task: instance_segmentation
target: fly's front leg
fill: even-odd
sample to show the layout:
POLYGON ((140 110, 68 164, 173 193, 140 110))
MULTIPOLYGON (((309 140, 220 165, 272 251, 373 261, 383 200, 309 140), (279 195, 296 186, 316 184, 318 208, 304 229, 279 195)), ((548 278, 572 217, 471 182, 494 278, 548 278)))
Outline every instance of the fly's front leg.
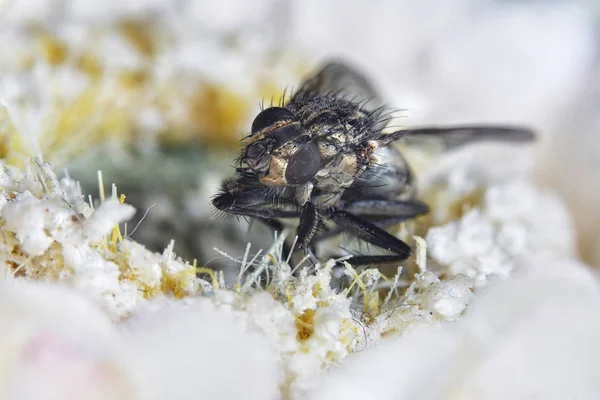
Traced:
POLYGON ((312 182, 308 182, 296 188, 295 201, 302 207, 300 211, 299 220, 299 224, 296 233, 297 235, 296 250, 303 250, 308 253, 312 240, 321 225, 321 218, 314 203, 310 201, 312 192, 314 186, 312 182))
POLYGON ((299 224, 297 228, 297 243, 296 245, 297 249, 308 251, 310 245, 312 240, 320 226, 321 218, 313 202, 307 202, 303 207, 300 216, 299 224))

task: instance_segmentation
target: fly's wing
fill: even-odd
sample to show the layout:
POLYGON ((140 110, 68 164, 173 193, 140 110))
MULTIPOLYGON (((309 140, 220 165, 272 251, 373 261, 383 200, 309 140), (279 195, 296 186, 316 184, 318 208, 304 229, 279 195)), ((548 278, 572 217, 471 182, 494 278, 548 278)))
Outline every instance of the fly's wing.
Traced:
POLYGON ((376 153, 380 160, 380 163, 374 163, 367 168, 361 175, 357 177, 350 188, 343 193, 342 200, 348 202, 354 202, 366 199, 376 200, 397 201, 403 201, 414 200, 416 193, 416 183, 411 169, 405 157, 393 146, 378 148, 376 153))
MULTIPOLYGON (((292 98, 292 101, 299 96, 314 92, 325 93, 334 93, 346 99, 359 103, 364 110, 371 113, 378 120, 384 110, 384 103, 373 84, 361 73, 351 66, 341 61, 330 61, 323 66, 313 75, 303 82, 299 89, 292 98)), ((383 129, 388 121, 382 121, 375 126, 375 130, 379 131, 383 129)))
POLYGON ((359 101, 368 100, 372 100, 380 106, 383 104, 375 88, 372 84, 364 75, 348 64, 338 61, 330 61, 324 65, 313 75, 303 82, 298 92, 305 91, 332 92, 341 94, 342 96, 359 101))
POLYGON ((535 135, 533 130, 525 127, 512 126, 458 126, 454 127, 418 127, 407 130, 404 142, 408 145, 416 145, 426 140, 433 140, 439 142, 444 150, 451 150, 467 144, 483 141, 524 142, 531 142, 535 140, 535 135))
POLYGON ((378 94, 376 89, 368 79, 354 68, 345 63, 338 61, 331 61, 326 64, 311 77, 304 82, 291 100, 315 92, 336 94, 357 102, 362 102, 362 108, 368 112, 372 112, 376 120, 380 121, 374 128, 374 132, 380 132, 379 142, 381 147, 400 138, 404 144, 412 146, 429 147, 436 145, 443 150, 450 150, 470 143, 482 141, 529 142, 535 139, 534 133, 530 128, 497 125, 479 126, 419 127, 406 129, 389 134, 380 133, 387 124, 387 120, 379 118, 384 111, 384 103, 378 94))
POLYGON ((385 145, 393 141, 401 139, 403 144, 410 146, 421 147, 429 147, 432 145, 438 145, 443 150, 451 150, 471 143, 487 141, 495 141, 521 143, 534 141, 536 137, 534 131, 528 127, 512 126, 494 125, 466 126, 430 127, 418 127, 406 129, 385 135, 381 135, 379 139, 380 145, 385 145))

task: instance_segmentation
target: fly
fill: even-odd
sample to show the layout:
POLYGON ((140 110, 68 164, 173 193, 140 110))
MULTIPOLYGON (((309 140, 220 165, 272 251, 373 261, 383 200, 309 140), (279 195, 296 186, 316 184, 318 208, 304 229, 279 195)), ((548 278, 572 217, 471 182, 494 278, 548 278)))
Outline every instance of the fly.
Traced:
POLYGON ((255 117, 238 161, 235 178, 226 181, 212 202, 217 209, 229 214, 258 219, 279 230, 282 226, 280 219, 298 219, 296 250, 310 251, 320 241, 339 233, 346 233, 387 251, 385 255, 354 255, 351 260, 354 266, 406 260, 411 254, 411 246, 384 230, 394 224, 421 216, 429 211, 429 206, 418 200, 413 174, 400 153, 389 144, 398 140, 437 139, 446 150, 481 140, 528 142, 535 138, 533 131, 525 127, 494 125, 416 127, 383 133, 389 121, 385 106, 368 80, 360 73, 344 63, 330 62, 302 84, 285 104, 264 109, 255 117), (382 160, 376 155, 376 151, 390 154, 382 160))

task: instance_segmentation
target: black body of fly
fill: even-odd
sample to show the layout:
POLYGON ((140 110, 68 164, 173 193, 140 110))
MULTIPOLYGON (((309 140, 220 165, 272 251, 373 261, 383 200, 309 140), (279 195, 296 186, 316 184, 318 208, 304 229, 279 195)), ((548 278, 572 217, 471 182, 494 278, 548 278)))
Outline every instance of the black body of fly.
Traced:
POLYGON ((224 183, 222 189, 213 199, 213 206, 225 213, 259 219, 277 229, 281 229, 280 219, 291 218, 298 219, 296 248, 307 251, 320 240, 338 233, 344 232, 390 252, 385 255, 356 255, 349 261, 354 265, 377 264, 403 260, 411 256, 411 247, 383 229, 401 221, 415 218, 428 212, 428 206, 417 199, 411 170, 399 153, 389 143, 403 138, 426 137, 438 140, 446 149, 481 140, 497 140, 523 142, 534 140, 534 133, 528 128, 501 126, 470 126, 410 128, 388 133, 382 133, 388 122, 383 104, 367 79, 351 67, 339 62, 330 62, 304 83, 288 102, 279 107, 266 108, 256 116, 239 160, 235 178, 224 183), (376 153, 385 155, 383 163, 376 153))

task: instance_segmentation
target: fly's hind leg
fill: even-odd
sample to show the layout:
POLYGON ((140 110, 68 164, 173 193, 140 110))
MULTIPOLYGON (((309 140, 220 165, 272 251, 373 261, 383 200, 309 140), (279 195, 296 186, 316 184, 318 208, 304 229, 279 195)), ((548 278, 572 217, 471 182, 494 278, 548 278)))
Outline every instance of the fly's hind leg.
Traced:
POLYGON ((329 217, 333 221, 344 231, 364 241, 373 245, 389 251, 395 254, 364 256, 356 256, 350 259, 350 263, 354 265, 379 264, 405 260, 411 255, 412 251, 409 245, 395 237, 376 225, 364 219, 342 210, 334 210, 329 217))
MULTIPOLYGON (((368 200, 360 200, 362 201, 349 202, 343 206, 343 211, 363 219, 364 221, 382 229, 404 221, 410 220, 425 214, 429 211, 429 207, 425 204, 416 200, 410 201, 368 200)), ((313 246, 323 241, 331 238, 345 232, 351 233, 340 224, 323 233, 315 237, 312 242, 313 246)), ((372 256, 355 256, 352 263, 359 265, 366 265, 372 263, 372 256)), ((390 259, 380 258, 382 264, 398 260, 397 256, 384 256, 390 259)))

